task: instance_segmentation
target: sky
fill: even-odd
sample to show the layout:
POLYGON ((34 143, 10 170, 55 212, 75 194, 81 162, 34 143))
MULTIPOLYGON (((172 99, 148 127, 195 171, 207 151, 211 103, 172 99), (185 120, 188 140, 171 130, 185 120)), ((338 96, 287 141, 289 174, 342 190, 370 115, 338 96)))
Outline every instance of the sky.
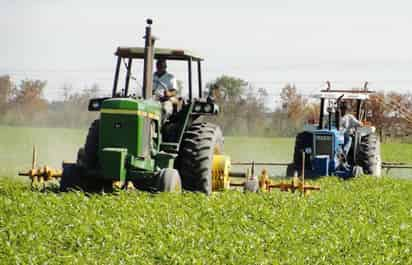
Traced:
MULTIPOLYGON (((13 0, 0 0, 0 75, 9 73, 16 82, 25 78, 47 80, 48 84, 43 95, 50 100, 58 100, 63 94, 61 87, 65 84, 73 85, 74 91, 90 87, 96 82, 107 94, 111 90, 115 60, 113 53, 117 46, 143 46, 145 19, 150 17, 154 20, 153 32, 158 38, 156 47, 181 48, 190 49, 205 58, 204 71, 204 80, 209 81, 223 74, 234 76, 247 80, 254 88, 266 88, 269 92, 268 102, 276 102, 281 88, 287 83, 294 83, 302 94, 311 95, 323 87, 326 80, 331 80, 334 87, 343 88, 361 86, 367 79, 372 89, 389 91, 394 90, 412 92, 412 12, 412 1, 353 0, 339 1, 330 0, 292 1, 235 1, 231 0, 187 1, 133 1, 39 0, 35 1, 13 0)), ((184 67, 169 64, 170 70, 180 79, 184 79, 184 67)), ((134 75, 140 80, 141 70, 134 75)))

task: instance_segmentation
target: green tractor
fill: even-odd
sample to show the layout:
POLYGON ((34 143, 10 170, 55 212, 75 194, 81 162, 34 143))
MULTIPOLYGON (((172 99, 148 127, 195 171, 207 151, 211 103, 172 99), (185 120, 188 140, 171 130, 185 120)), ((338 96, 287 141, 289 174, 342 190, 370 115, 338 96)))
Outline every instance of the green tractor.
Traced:
POLYGON ((218 184, 218 173, 213 176, 212 172, 221 172, 221 167, 227 167, 223 154, 223 136, 219 126, 203 121, 202 117, 217 114, 219 109, 211 97, 203 98, 201 66, 203 59, 186 50, 162 49, 154 48, 155 40, 151 32, 151 20, 147 20, 145 36, 145 47, 119 47, 116 51, 117 61, 111 98, 90 99, 88 111, 100 111, 100 117, 91 124, 84 147, 79 150, 76 163, 63 162, 63 171, 60 184, 62 192, 74 188, 78 188, 89 191, 105 191, 128 186, 147 191, 178 191, 182 189, 210 194, 213 190, 221 188, 227 184, 218 184), (155 59, 162 59, 182 62, 187 64, 188 92, 188 99, 179 98, 178 104, 174 104, 173 114, 166 117, 162 110, 162 103, 153 99, 152 93, 153 83, 153 63, 155 59), (129 91, 132 76, 131 73, 132 65, 138 60, 143 60, 143 75, 142 98, 129 91), (197 68, 198 97, 194 97, 192 79, 192 68, 197 68), (124 85, 120 90, 121 72, 125 72, 124 85))

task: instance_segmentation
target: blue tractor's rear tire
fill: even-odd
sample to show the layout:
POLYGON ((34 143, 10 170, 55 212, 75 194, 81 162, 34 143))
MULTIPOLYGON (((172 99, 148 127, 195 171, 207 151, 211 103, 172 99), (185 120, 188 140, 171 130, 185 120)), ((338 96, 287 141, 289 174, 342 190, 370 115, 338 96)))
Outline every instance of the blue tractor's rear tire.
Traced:
POLYGON ((360 141, 358 145, 356 159, 357 157, 357 164, 362 167, 364 173, 368 175, 372 175, 377 177, 381 177, 381 162, 380 145, 380 141, 378 136, 374 132, 369 134, 361 137, 360 141))

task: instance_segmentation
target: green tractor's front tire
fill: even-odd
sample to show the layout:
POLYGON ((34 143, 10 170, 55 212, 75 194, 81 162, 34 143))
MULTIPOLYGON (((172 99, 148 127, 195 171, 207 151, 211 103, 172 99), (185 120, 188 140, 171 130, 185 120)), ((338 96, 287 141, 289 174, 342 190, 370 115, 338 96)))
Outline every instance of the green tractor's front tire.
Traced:
POLYGON ((184 134, 177 161, 177 168, 181 176, 182 181, 182 185, 185 190, 202 192, 206 194, 211 194, 212 190, 212 164, 214 154, 223 154, 223 137, 222 132, 219 126, 209 123, 203 122, 193 124, 184 134))
POLYGON ((60 191, 65 192, 74 189, 82 189, 83 187, 81 179, 79 170, 76 164, 69 164, 65 166, 64 165, 62 177, 60 181, 60 191))
POLYGON ((60 181, 60 191, 65 192, 72 190, 80 190, 90 192, 99 192, 97 193, 111 192, 113 191, 112 182, 109 180, 98 180, 84 174, 84 169, 73 163, 63 164, 63 172, 62 177, 60 181))
POLYGON ((82 167, 88 169, 94 169, 97 167, 98 163, 98 157, 97 152, 98 154, 99 131, 100 121, 101 120, 97 119, 92 122, 92 123, 89 128, 84 147, 80 148, 77 155, 77 163, 79 167, 82 167))

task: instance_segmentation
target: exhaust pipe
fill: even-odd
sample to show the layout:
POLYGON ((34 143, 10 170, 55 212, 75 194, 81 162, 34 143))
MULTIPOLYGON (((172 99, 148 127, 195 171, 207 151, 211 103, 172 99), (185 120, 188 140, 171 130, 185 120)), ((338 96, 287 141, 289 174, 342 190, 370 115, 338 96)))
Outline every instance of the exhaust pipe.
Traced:
POLYGON ((152 36, 151 30, 151 26, 153 22, 152 19, 148 19, 146 20, 147 24, 145 32, 145 43, 144 58, 144 62, 143 77, 144 75, 143 84, 143 97, 144 99, 148 99, 152 97, 153 81, 153 69, 154 53, 154 49, 155 37, 152 36))

